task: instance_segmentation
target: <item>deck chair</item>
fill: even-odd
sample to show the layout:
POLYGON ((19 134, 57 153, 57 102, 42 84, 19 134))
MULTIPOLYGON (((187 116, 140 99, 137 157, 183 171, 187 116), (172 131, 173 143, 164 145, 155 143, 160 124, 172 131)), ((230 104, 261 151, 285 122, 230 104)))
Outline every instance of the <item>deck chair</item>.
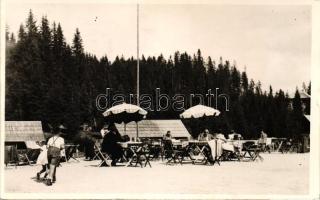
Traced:
POLYGON ((166 165, 172 162, 175 163, 180 163, 182 165, 183 156, 183 152, 182 150, 178 150, 174 149, 173 145, 171 140, 163 140, 164 158, 167 159, 166 165))
POLYGON ((98 159, 97 158, 102 161, 98 164, 98 167, 100 167, 105 164, 108 166, 111 166, 110 157, 107 153, 101 151, 101 149, 96 143, 95 146, 95 154, 94 159, 98 159))

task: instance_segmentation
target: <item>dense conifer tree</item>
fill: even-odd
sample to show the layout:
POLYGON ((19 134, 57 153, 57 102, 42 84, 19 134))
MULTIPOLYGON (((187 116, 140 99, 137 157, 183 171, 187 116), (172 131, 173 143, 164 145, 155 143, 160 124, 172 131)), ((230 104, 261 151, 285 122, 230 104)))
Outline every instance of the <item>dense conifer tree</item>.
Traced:
MULTIPOLYGON (((63 123, 75 133, 81 123, 86 122, 100 128, 103 123, 102 111, 97 109, 95 102, 97 95, 106 93, 106 88, 111 88, 111 94, 121 93, 125 95, 128 102, 129 93, 136 94, 136 65, 137 61, 133 58, 118 56, 111 62, 106 55, 99 59, 94 55, 86 53, 79 29, 76 29, 71 45, 66 43, 61 25, 54 22, 51 28, 47 18, 43 16, 38 26, 31 10, 25 25, 20 26, 17 39, 6 29, 6 120, 40 120, 46 123, 63 123)), ((269 92, 263 91, 260 81, 249 80, 246 71, 240 72, 235 65, 231 66, 229 61, 221 59, 217 63, 209 57, 205 61, 199 49, 193 57, 186 52, 176 52, 166 60, 161 54, 157 57, 146 57, 142 55, 140 59, 140 94, 150 94, 154 100, 156 96, 155 89, 160 87, 161 93, 172 97, 177 93, 185 96, 185 108, 200 103, 199 97, 192 100, 188 97, 194 93, 202 95, 207 105, 206 94, 210 88, 213 94, 218 87, 218 95, 223 93, 229 95, 229 111, 226 111, 226 102, 219 96, 217 108, 221 111, 221 115, 213 119, 208 119, 203 122, 184 121, 187 127, 193 129, 192 135, 196 137, 203 126, 215 131, 222 131, 228 134, 232 129, 247 138, 257 138, 262 128, 271 136, 282 137, 298 137, 302 133, 309 132, 309 125, 305 120, 300 97, 298 91, 292 101, 282 90, 274 91, 270 85, 269 92)), ((148 114, 148 119, 170 119, 179 118, 180 111, 174 110, 170 104, 165 111, 156 111, 154 101, 152 107, 148 114)), ((311 94, 311 83, 307 86, 303 86, 307 93, 311 94)), ((216 107, 214 99, 210 105, 216 107)))

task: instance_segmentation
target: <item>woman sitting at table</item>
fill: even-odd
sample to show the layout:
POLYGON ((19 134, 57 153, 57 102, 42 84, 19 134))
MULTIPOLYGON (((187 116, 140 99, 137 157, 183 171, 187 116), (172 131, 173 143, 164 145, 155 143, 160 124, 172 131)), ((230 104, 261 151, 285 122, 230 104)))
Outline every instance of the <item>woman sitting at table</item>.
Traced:
POLYGON ((114 124, 110 124, 108 128, 108 133, 104 135, 103 141, 101 145, 102 152, 105 152, 109 154, 112 160, 111 165, 114 166, 115 166, 117 161, 121 158, 123 154, 123 150, 122 147, 117 143, 122 141, 122 138, 120 134, 116 128, 114 124))

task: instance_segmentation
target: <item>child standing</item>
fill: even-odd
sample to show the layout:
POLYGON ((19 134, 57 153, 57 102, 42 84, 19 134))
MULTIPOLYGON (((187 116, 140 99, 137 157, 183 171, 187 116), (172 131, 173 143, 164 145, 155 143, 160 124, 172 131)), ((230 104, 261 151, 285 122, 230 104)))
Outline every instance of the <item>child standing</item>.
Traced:
POLYGON ((47 147, 44 141, 43 140, 40 144, 40 153, 37 160, 36 164, 41 165, 42 165, 42 167, 41 171, 37 173, 37 180, 40 180, 40 175, 44 172, 46 172, 44 177, 45 179, 48 173, 47 171, 48 169, 48 164, 47 151, 47 147))

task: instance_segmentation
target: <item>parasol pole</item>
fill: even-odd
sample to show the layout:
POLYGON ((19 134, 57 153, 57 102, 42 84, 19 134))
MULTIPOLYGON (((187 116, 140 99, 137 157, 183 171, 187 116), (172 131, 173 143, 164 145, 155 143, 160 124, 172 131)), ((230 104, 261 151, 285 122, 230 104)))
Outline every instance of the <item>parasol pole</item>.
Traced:
MULTIPOLYGON (((137 4, 137 106, 139 106, 139 70, 140 72, 139 67, 139 4, 137 4)), ((139 138, 139 126, 137 121, 136 124, 136 137, 139 138)))

